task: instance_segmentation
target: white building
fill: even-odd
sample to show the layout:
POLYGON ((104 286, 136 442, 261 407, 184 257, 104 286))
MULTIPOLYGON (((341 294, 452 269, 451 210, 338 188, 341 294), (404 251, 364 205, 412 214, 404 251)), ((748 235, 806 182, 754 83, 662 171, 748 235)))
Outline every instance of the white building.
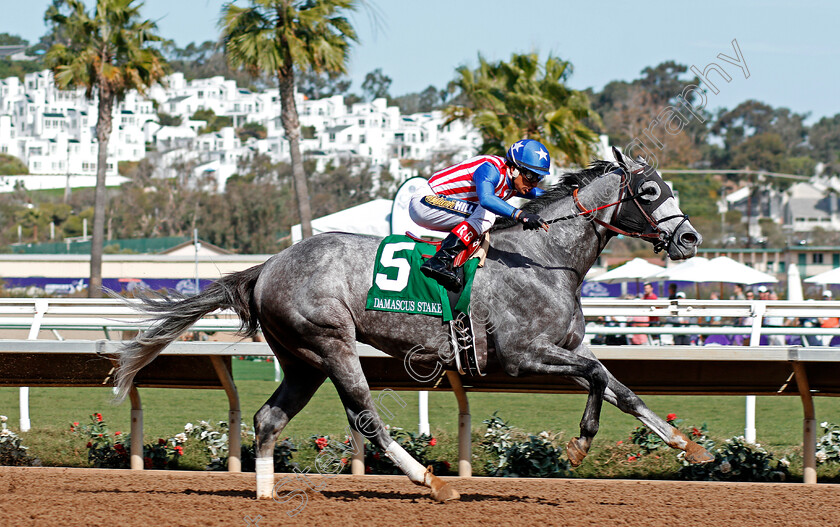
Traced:
MULTIPOLYGON (((97 166, 98 144, 95 131, 98 117, 96 102, 87 100, 82 89, 62 91, 55 87, 51 74, 47 70, 26 75, 23 83, 16 77, 0 80, 0 152, 12 155, 21 159, 33 175, 95 175, 97 166)), ((146 156, 143 125, 147 120, 157 120, 152 102, 130 92, 123 101, 114 108, 112 133, 109 144, 109 160, 106 175, 116 176, 118 161, 137 161, 146 156)), ((27 176, 19 177, 25 182, 27 176)))
MULTIPOLYGON (((131 91, 114 109, 107 175, 116 176, 119 161, 140 161, 152 150, 159 177, 173 177, 185 167, 196 177, 213 176, 220 191, 241 160, 257 153, 268 155, 276 162, 290 160, 289 148, 280 120, 279 94, 276 88, 257 93, 237 87, 235 81, 217 77, 187 81, 180 72, 167 77, 165 84, 152 87, 145 97, 131 91), (234 125, 215 132, 202 133, 208 122, 190 119, 198 110, 211 110, 218 116, 230 117, 234 125), (241 141, 234 129, 252 121, 266 127, 267 138, 241 141), (180 126, 160 126, 157 112, 182 118, 180 126)), ((303 134, 301 145, 304 155, 314 156, 321 166, 351 157, 389 170, 398 183, 418 173, 418 164, 437 154, 448 153, 455 162, 475 154, 480 143, 479 133, 460 121, 445 125, 441 112, 402 116, 397 107, 388 107, 385 99, 347 106, 342 96, 309 101, 297 93, 296 98, 303 134)), ((58 91, 48 70, 26 75, 22 83, 17 77, 0 80, 0 151, 20 158, 34 175, 95 175, 97 160, 96 126, 98 118, 97 101, 85 99, 83 90, 58 91)))

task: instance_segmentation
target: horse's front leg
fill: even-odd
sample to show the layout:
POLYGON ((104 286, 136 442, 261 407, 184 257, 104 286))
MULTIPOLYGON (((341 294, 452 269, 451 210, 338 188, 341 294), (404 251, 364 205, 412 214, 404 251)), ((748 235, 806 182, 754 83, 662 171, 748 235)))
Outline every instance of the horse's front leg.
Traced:
POLYGON ((526 374, 543 375, 559 375, 579 378, 586 383, 589 392, 584 412, 580 424, 580 436, 572 439, 567 445, 567 456, 572 466, 579 466, 586 455, 599 428, 600 414, 609 377, 609 373, 597 359, 583 356, 578 350, 570 351, 548 342, 538 339, 529 346, 527 358, 516 364, 507 366, 507 372, 513 376, 526 374))
POLYGON ((674 427, 650 410, 636 394, 617 380, 608 371, 608 385, 605 394, 605 399, 624 412, 634 416, 638 419, 671 447, 685 451, 685 459, 689 462, 695 464, 706 463, 713 460, 714 456, 701 446, 687 437, 682 431, 674 427))
MULTIPOLYGON (((682 432, 657 415, 631 390, 616 379, 607 369, 607 385, 604 395, 604 399, 626 413, 632 415, 638 419, 671 447, 682 450, 686 452, 685 459, 691 463, 697 464, 711 461, 715 458, 704 448, 690 439, 682 432)), ((578 376, 572 379, 586 389, 590 390, 590 383, 584 378, 578 376)), ((597 360, 589 348, 582 345, 578 351, 593 360, 597 360)))

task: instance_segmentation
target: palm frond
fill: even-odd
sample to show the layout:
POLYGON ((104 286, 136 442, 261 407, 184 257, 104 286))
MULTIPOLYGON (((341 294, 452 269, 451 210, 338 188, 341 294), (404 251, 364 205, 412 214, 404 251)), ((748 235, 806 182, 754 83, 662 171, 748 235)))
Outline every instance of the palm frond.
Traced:
POLYGON ((598 121, 598 116, 590 109, 586 95, 566 87, 565 81, 572 70, 571 64, 551 55, 542 64, 537 53, 514 54, 508 62, 489 62, 479 55, 479 66, 474 70, 464 67, 458 68, 455 84, 468 101, 469 111, 464 107, 447 110, 448 121, 459 119, 470 120, 482 133, 485 153, 495 152, 524 137, 540 140, 548 147, 554 160, 585 164, 589 160, 596 135, 583 124, 584 120, 598 121))

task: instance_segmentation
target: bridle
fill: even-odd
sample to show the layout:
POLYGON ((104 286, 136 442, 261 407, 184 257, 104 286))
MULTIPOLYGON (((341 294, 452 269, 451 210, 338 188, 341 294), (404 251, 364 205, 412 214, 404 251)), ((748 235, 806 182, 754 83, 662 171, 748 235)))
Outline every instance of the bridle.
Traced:
POLYGON ((656 220, 648 213, 639 201, 641 197, 650 194, 650 190, 656 193, 655 188, 643 189, 640 183, 635 194, 629 193, 628 188, 632 185, 634 176, 644 175, 649 167, 640 167, 630 173, 630 183, 626 182, 628 178, 627 170, 619 164, 619 168, 621 176, 619 196, 617 201, 589 209, 582 204, 578 196, 579 188, 575 188, 572 195, 579 212, 574 214, 546 221, 547 224, 583 216, 608 230, 621 235, 652 241, 655 254, 670 247, 674 240, 674 235, 688 219, 688 214, 676 214, 656 220), (637 214, 644 220, 628 226, 625 218, 620 216, 621 204, 631 201, 636 204, 637 214), (596 212, 609 207, 615 207, 610 220, 606 222, 592 215, 596 212), (670 233, 660 228, 660 224, 676 218, 683 218, 670 233))

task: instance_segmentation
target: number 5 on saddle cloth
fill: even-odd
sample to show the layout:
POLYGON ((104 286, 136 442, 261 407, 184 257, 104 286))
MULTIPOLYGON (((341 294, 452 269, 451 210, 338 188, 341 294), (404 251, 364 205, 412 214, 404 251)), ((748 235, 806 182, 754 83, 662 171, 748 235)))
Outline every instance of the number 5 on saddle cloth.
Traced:
MULTIPOLYGON (((482 323, 474 323, 470 317, 470 295, 475 271, 482 262, 481 254, 476 254, 461 267, 464 273, 464 287, 460 294, 449 292, 435 281, 424 276, 419 269, 424 260, 436 252, 437 244, 409 236, 392 235, 385 238, 377 250, 371 287, 367 295, 366 309, 441 317, 443 323, 449 324, 450 343, 460 374, 483 375, 487 360, 487 337, 486 326, 482 323)), ((486 255, 486 245, 482 253, 486 255)))

